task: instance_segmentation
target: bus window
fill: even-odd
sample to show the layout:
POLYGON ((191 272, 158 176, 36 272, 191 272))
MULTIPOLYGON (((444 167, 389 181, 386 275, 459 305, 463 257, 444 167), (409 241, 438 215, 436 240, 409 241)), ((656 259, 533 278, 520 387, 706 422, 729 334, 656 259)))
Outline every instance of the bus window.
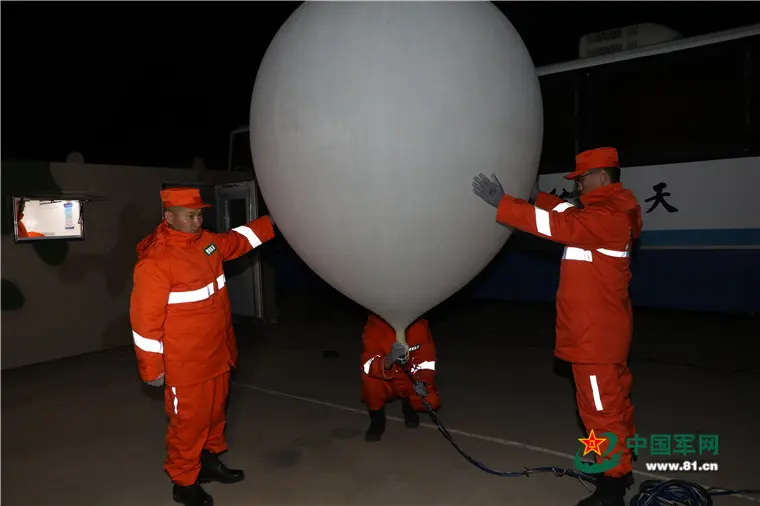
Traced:
POLYGON ((572 168, 576 151, 576 133, 575 100, 578 76, 582 75, 579 71, 547 75, 540 77, 540 83, 543 103, 544 125, 543 141, 539 172, 540 174, 566 172, 572 168))
POLYGON ((615 146, 619 150, 622 165, 635 166, 748 156, 751 152, 752 140, 748 110, 750 94, 758 95, 749 82, 747 48, 758 46, 758 36, 744 39, 589 68, 588 94, 589 100, 582 103, 582 117, 588 120, 582 149, 598 146, 615 146))

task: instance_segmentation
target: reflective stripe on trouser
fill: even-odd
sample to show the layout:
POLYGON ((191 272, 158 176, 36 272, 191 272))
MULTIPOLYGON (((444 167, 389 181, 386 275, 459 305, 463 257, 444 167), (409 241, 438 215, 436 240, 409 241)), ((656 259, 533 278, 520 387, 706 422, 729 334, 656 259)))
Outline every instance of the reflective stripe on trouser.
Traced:
MULTIPOLYGON (((398 398, 408 398, 411 406, 417 411, 423 412, 427 410, 419 396, 414 393, 411 383, 403 372, 399 372, 394 379, 386 380, 371 377, 363 374, 361 377, 361 392, 362 402, 371 410, 380 410, 386 403, 398 398)), ((426 399, 434 410, 440 409, 440 399, 437 390, 434 385, 426 385, 427 390, 429 395, 426 399)))
MULTIPOLYGON (((610 432, 617 436, 618 441, 615 449, 607 456, 595 455, 598 463, 608 459, 617 453, 621 454, 620 464, 604 474, 611 476, 623 476, 631 471, 631 449, 627 448, 627 439, 635 436, 635 427, 633 417, 634 408, 630 399, 632 376, 626 364, 572 364, 573 374, 576 387, 576 397, 579 413, 586 429, 586 438, 592 428, 598 438, 604 432, 610 432)), ((608 441, 601 444, 601 454, 606 454, 608 441)))
POLYGON ((182 487, 195 483, 200 469, 200 456, 203 448, 219 454, 228 448, 224 437, 226 418, 225 410, 229 386, 229 371, 208 381, 191 385, 165 388, 165 411, 170 420, 166 435, 166 443, 167 455, 164 466, 172 481, 182 487))

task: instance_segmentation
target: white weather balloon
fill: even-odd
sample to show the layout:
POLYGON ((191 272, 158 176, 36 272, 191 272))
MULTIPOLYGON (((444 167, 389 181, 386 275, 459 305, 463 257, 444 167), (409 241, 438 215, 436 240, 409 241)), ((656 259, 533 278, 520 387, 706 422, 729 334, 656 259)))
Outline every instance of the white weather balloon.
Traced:
POLYGON ((542 103, 536 71, 519 34, 495 6, 484 2, 315 2, 300 6, 277 32, 259 68, 253 92, 250 121, 252 156, 261 192, 282 234, 303 260, 328 283, 348 297, 384 318, 396 331, 400 340, 407 325, 469 283, 493 259, 512 232, 495 222, 495 210, 472 193, 471 181, 480 172, 498 175, 506 193, 526 198, 536 177, 542 142, 542 103))

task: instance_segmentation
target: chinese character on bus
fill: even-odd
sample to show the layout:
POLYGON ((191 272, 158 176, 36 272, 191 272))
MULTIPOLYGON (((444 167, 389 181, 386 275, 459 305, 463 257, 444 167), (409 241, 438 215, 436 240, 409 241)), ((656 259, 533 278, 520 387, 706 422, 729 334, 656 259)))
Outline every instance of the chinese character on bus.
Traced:
POLYGON ((654 201, 653 205, 645 213, 649 213, 653 211, 658 205, 662 204, 662 205, 668 213, 678 212, 678 209, 667 202, 665 198, 671 195, 671 193, 663 191, 667 186, 667 183, 661 182, 653 186, 653 190, 655 191, 655 195, 645 200, 645 202, 650 202, 654 201))

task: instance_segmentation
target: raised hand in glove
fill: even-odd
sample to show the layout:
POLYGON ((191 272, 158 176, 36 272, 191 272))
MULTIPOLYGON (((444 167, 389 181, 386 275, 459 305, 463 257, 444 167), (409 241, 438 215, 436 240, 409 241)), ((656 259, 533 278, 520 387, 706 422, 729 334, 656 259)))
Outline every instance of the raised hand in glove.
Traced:
POLYGON ((426 397, 428 396, 428 392, 424 383, 420 381, 415 381, 413 384, 413 389, 416 394, 420 397, 426 397))
POLYGON ((402 364, 406 362, 407 353, 407 349, 405 345, 396 341, 392 346, 390 353, 386 356, 385 361, 385 369, 389 369, 397 362, 402 364))
POLYGON ((498 208, 501 199, 505 193, 500 183, 493 173, 490 180, 484 175, 482 173, 475 177, 472 184, 474 193, 480 197, 486 202, 496 208, 498 208))
POLYGON ((165 374, 163 372, 159 377, 155 379, 150 381, 146 381, 145 383, 151 386, 158 387, 160 387, 164 385, 165 378, 165 374))

